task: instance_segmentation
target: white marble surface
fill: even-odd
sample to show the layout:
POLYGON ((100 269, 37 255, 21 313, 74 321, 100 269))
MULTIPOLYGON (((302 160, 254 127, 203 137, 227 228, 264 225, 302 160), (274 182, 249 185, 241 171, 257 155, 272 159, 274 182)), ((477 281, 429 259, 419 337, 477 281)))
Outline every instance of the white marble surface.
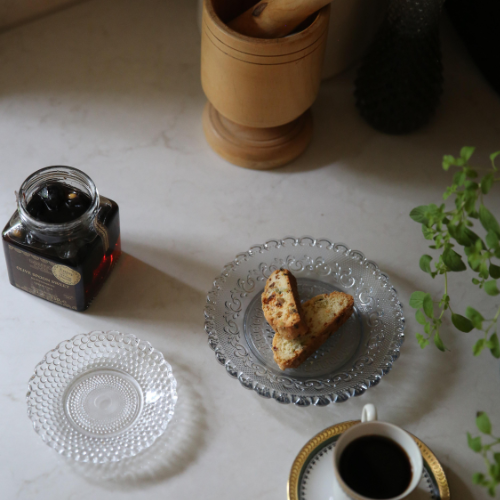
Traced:
MULTIPOLYGON (((199 82, 199 36, 196 24, 196 1, 150 0, 93 0, 0 35, 0 215, 5 223, 15 209, 14 191, 28 174, 45 165, 68 164, 81 168, 95 180, 101 192, 120 203, 123 250, 127 253, 93 305, 85 314, 73 313, 10 287, 5 266, 0 266, 1 347, 0 352, 0 482, 2 499, 137 499, 148 498, 273 500, 286 497, 286 484, 293 459, 310 437, 331 424, 357 418, 364 402, 376 402, 381 417, 399 424, 419 436, 434 450, 446 468, 455 500, 487 499, 488 495, 471 484, 471 473, 482 468, 481 458, 467 449, 465 431, 474 431, 475 410, 487 410, 499 430, 499 363, 486 353, 475 359, 470 352, 476 337, 446 329, 445 338, 452 351, 444 355, 431 348, 422 353, 414 338, 417 324, 407 303, 412 290, 425 288, 438 293, 441 283, 430 281, 418 268, 418 258, 426 250, 419 226, 408 218, 409 211, 418 204, 438 201, 449 178, 440 168, 442 154, 457 153, 463 144, 478 146, 480 159, 500 148, 500 101, 479 76, 448 28, 444 35, 445 91, 439 112, 430 127, 407 137, 390 137, 375 132, 358 117, 352 100, 352 71, 323 84, 314 111, 317 129, 311 146, 300 159, 285 168, 267 173, 243 170, 223 162, 205 145, 200 118, 205 100, 199 82), (292 234, 326 237, 362 251, 389 274, 407 308, 407 340, 392 372, 362 397, 325 408, 282 406, 245 390, 220 367, 206 343, 202 315, 207 290, 224 264, 253 244, 292 234), (171 429, 150 455, 120 468, 101 470, 67 463, 36 436, 26 415, 25 394, 34 365, 61 340, 96 329, 117 329, 135 334, 159 347, 171 362, 179 381, 179 406, 171 429)), ((457 310, 480 302, 465 292, 466 275, 453 276, 451 289, 457 310)), ((500 214, 499 190, 489 197, 493 210, 500 214)))

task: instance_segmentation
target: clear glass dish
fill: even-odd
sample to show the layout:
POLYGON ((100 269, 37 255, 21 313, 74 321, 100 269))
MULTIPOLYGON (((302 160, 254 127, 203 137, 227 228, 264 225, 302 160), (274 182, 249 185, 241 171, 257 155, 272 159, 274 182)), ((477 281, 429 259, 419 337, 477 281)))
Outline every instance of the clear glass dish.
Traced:
POLYGON ((132 457, 151 445, 166 430, 168 423, 172 419, 177 398, 176 383, 171 367, 161 352, 153 348, 148 342, 142 341, 133 335, 112 331, 104 332, 97 331, 82 335, 77 335, 70 340, 62 342, 53 350, 47 353, 42 361, 36 366, 34 375, 30 378, 27 396, 28 414, 36 431, 48 445, 67 457, 78 461, 98 463, 115 462, 127 457, 132 457))
POLYGON ((366 259, 362 253, 340 243, 335 244, 325 239, 287 237, 251 247, 248 251, 237 255, 233 261, 225 266, 220 276, 215 279, 212 290, 208 293, 205 311, 205 329, 208 334, 208 342, 220 364, 247 389, 252 389, 265 398, 272 398, 283 404, 292 403, 301 406, 315 405, 324 406, 363 394, 368 388, 377 385, 399 356, 404 336, 404 319, 402 306, 388 276, 381 271, 375 263, 366 259), (271 347, 274 333, 263 316, 260 299, 267 277, 278 268, 288 268, 297 279, 300 297, 303 302, 318 294, 339 290, 354 296, 354 313, 341 329, 297 369, 280 370, 274 361, 271 347))

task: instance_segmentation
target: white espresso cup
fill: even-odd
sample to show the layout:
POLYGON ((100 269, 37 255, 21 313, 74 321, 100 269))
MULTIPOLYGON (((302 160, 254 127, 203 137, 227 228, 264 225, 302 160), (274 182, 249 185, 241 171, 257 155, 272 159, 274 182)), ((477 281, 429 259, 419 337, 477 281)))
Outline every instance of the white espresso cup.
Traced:
MULTIPOLYGON (((350 488, 345 482, 341 476, 339 469, 340 460, 345 449, 354 441, 363 437, 374 436, 378 436, 390 439, 398 445, 405 453, 411 466, 411 478, 407 487, 403 492, 396 496, 390 497, 384 500, 401 500, 407 498, 420 482, 423 468, 423 460, 418 446, 413 438, 405 431, 399 427, 389 423, 378 421, 376 407, 372 404, 366 404, 362 411, 362 423, 352 427, 344 433, 338 440, 334 449, 333 461, 334 469, 334 493, 333 498, 336 500, 373 500, 373 497, 364 496, 350 488)), ((363 471, 359 470, 357 472, 362 482, 363 471)))

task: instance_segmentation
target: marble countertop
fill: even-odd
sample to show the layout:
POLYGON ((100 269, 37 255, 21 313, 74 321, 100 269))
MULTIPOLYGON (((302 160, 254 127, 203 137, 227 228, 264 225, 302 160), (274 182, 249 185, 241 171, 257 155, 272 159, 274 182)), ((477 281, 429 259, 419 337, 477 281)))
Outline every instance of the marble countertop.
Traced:
MULTIPOLYGON (((353 70, 322 84, 314 110, 315 136, 307 152, 291 165, 269 172, 248 171, 226 163, 210 150, 203 137, 201 115, 205 100, 199 78, 199 35, 196 23, 196 1, 134 0, 91 0, 0 35, 0 214, 5 224, 15 209, 14 191, 30 173, 46 165, 68 164, 88 172, 102 193, 120 204, 123 258, 90 309, 80 315, 11 288, 4 265, 0 266, 1 347, 0 352, 0 481, 3 499, 43 500, 180 498, 272 500, 286 497, 286 485, 291 464, 302 446, 315 434, 331 424, 358 418, 364 403, 376 402, 381 417, 404 427, 426 441, 445 466, 454 500, 488 499, 487 493, 472 485, 471 474, 483 468, 482 459, 467 448, 466 431, 475 432, 475 411, 486 410, 499 430, 499 363, 491 355, 471 356, 477 335, 459 333, 447 324, 443 334, 451 352, 443 354, 431 347, 422 352, 414 337, 418 327, 408 303, 411 292, 422 288, 439 294, 441 284, 421 273, 417 260, 427 250, 419 228, 407 215, 415 205, 439 201, 450 176, 440 168, 443 154, 457 154, 462 145, 476 145, 478 161, 486 161, 490 153, 500 149, 500 101, 484 81, 445 22, 444 37, 445 90, 439 111, 430 126, 409 136, 396 137, 379 134, 364 123, 355 110, 352 92, 353 70), (207 292, 225 263, 254 244, 289 235, 324 237, 360 250, 388 273, 403 302, 407 316, 406 337, 400 358, 382 382, 359 398, 325 408, 284 406, 243 389, 216 361, 206 342, 202 316, 207 292), (174 419, 155 461, 138 461, 128 475, 108 473, 64 461, 36 435, 26 414, 27 383, 37 362, 59 342, 78 333, 111 329, 133 333, 160 348, 172 365, 179 382, 179 401, 174 419)), ((469 296, 468 274, 453 275, 450 288, 457 311, 468 305, 479 307, 482 297, 469 296)), ((492 211, 500 213, 498 190, 489 197, 492 211)))

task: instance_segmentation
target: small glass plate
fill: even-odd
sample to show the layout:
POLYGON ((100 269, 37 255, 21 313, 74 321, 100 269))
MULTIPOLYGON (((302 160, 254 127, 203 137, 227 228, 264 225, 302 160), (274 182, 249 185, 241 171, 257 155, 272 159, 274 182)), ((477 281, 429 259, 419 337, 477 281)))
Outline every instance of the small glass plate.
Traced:
POLYGON ((387 275, 381 272, 375 263, 366 259, 362 253, 339 243, 335 244, 325 239, 301 238, 288 237, 282 240, 273 240, 253 247, 241 254, 225 267, 208 294, 205 310, 205 329, 209 337, 208 341, 218 360, 232 377, 237 378, 244 387, 255 390, 261 396, 274 399, 281 403, 293 403, 301 406, 314 405, 325 406, 333 402, 342 402, 353 396, 357 396, 378 383, 385 374, 389 372, 399 355, 404 336, 404 320, 402 307, 387 275), (316 295, 337 290, 354 296, 354 314, 329 340, 298 368, 281 371, 273 360, 272 347, 273 331, 263 316, 260 297, 267 279, 272 272, 280 268, 289 269, 297 279, 300 298, 305 301, 316 295))
POLYGON ((176 384, 171 367, 164 358, 162 353, 133 335, 112 331, 104 332, 97 331, 84 335, 79 335, 61 343, 53 350, 47 353, 42 361, 36 366, 34 375, 30 378, 27 396, 28 414, 36 431, 48 445, 67 457, 78 461, 98 463, 115 462, 127 457, 132 457, 151 445, 165 430, 173 415, 177 399, 176 384))

